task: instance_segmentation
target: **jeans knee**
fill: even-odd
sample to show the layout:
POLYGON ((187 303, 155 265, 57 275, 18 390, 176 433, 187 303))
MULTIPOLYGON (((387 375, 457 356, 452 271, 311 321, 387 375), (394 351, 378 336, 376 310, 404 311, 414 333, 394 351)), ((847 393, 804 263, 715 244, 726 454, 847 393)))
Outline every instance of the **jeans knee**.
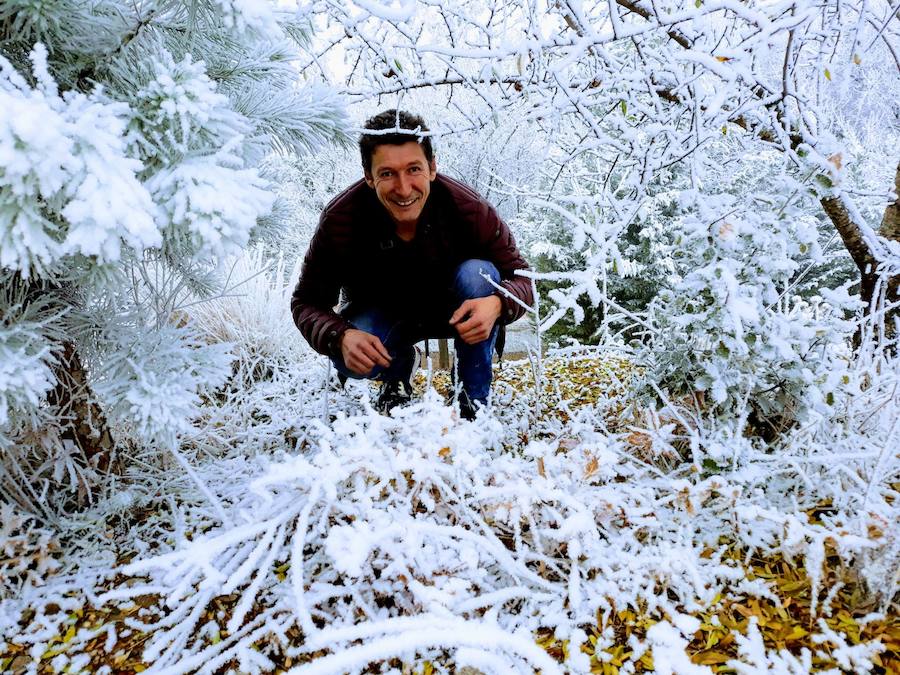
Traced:
POLYGON ((454 283, 454 289, 459 299, 485 297, 494 293, 495 289, 482 275, 486 275, 495 283, 499 283, 501 279, 499 272, 494 264, 486 260, 474 259, 469 259, 460 264, 457 268, 454 283))

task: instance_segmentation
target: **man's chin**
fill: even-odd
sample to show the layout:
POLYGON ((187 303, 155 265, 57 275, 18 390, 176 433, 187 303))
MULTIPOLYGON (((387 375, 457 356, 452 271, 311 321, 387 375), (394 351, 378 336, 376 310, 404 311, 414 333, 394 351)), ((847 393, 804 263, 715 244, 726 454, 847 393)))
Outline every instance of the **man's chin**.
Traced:
POLYGON ((422 209, 417 209, 413 210, 404 210, 400 211, 391 209, 390 214, 395 222, 399 225, 414 225, 418 222, 422 209))

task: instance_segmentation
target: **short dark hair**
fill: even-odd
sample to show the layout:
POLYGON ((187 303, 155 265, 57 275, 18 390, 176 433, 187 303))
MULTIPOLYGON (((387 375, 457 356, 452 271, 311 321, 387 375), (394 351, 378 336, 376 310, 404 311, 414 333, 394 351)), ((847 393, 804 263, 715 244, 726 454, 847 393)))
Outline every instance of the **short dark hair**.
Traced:
POLYGON ((364 133, 360 136, 359 145, 363 169, 366 174, 370 174, 372 157, 377 146, 386 144, 395 145, 401 145, 411 141, 419 143, 429 164, 433 161, 433 149, 430 135, 426 134, 429 130, 424 121, 421 117, 408 112, 390 109, 377 114, 366 121, 364 128, 373 131, 396 130, 388 133, 370 134, 364 133))

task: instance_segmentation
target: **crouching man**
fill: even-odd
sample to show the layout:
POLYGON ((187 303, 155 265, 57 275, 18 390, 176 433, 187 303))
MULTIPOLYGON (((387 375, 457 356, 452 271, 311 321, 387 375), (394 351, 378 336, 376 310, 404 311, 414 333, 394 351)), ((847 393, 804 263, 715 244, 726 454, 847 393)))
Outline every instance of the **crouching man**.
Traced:
POLYGON ((487 403, 492 375, 491 360, 502 326, 520 317, 533 302, 531 281, 514 273, 527 267, 509 230, 490 205, 468 186, 438 173, 431 141, 422 118, 402 111, 388 110, 368 120, 359 142, 364 178, 344 190, 325 207, 307 252, 291 303, 293 318, 303 336, 317 352, 330 356, 341 377, 380 379, 382 383, 375 406, 384 412, 409 400, 419 357, 414 344, 426 338, 454 337, 461 390, 458 400, 462 416, 473 419, 477 406, 487 403), (333 310, 341 296, 341 308, 333 310))

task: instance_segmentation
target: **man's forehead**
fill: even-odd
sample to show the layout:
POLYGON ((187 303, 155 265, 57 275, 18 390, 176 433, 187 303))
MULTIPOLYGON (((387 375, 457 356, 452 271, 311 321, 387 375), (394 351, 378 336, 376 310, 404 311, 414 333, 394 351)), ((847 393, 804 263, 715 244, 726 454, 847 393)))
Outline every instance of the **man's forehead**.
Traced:
POLYGON ((417 163, 428 163, 424 150, 420 144, 414 141, 410 141, 403 144, 382 144, 375 147, 372 157, 373 165, 397 164, 406 165, 411 165, 417 163))

